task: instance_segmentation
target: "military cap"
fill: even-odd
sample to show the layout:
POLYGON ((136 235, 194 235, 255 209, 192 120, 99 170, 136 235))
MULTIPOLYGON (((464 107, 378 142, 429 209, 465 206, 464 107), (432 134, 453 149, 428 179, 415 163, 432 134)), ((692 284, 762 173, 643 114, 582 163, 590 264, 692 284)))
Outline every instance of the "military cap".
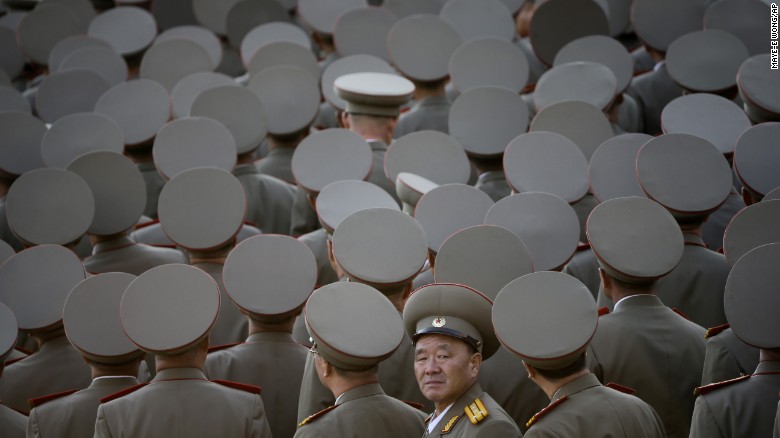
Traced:
POLYGON ((31 114, 32 110, 29 101, 18 91, 10 86, 0 85, 0 112, 15 111, 31 114))
POLYGON ((71 114, 83 112, 91 112, 102 95, 111 88, 110 84, 98 74, 89 70, 80 69, 55 72, 46 77, 39 86, 36 94, 35 103, 36 112, 41 119, 48 123, 53 123, 61 118, 71 114))
POLYGON ((178 81, 193 73, 213 70, 215 67, 209 54, 203 47, 191 39, 176 37, 157 42, 145 52, 140 65, 139 77, 156 81, 163 85, 169 93, 178 81))
POLYGON ((15 180, 6 196, 6 212, 10 228, 22 241, 32 245, 49 244, 65 245, 80 239, 88 229, 93 219, 95 205, 93 195, 88 185, 80 176, 62 169, 38 169, 26 173, 15 180))
MULTIPOLYGON (((169 0, 167 1, 157 1, 151 2, 150 9, 157 23, 159 29, 164 30, 178 26, 189 25, 193 25, 198 23, 194 11, 193 0, 169 0)), ((223 3, 231 3, 227 1, 223 3)))
POLYGON ((241 42, 240 49, 240 54, 244 64, 248 65, 253 56, 262 46, 273 43, 280 42, 288 42, 297 44, 308 50, 311 49, 312 43, 307 33, 300 27, 290 23, 284 22, 269 22, 267 23, 259 24, 248 32, 241 42))
POLYGON ((333 34, 334 29, 338 18, 351 10, 368 6, 367 0, 298 0, 297 5, 297 10, 298 14, 304 23, 316 32, 329 35, 333 34))
POLYGON ((320 68, 316 58, 310 49, 306 48, 295 42, 281 41, 263 45, 256 50, 246 65, 247 69, 252 77, 266 69, 278 66, 286 66, 297 67, 309 73, 315 81, 319 79, 320 75, 320 68))
POLYGON ((120 304, 120 321, 125 332, 132 342, 144 351, 155 354, 176 354, 187 350, 207 336, 217 318, 220 306, 220 292, 216 281, 207 273, 195 267, 181 264, 168 264, 148 270, 132 281, 125 291, 120 304))
POLYGON ((657 203, 647 198, 636 197, 614 198, 603 202, 593 209, 587 223, 587 235, 591 248, 596 256, 600 265, 610 276, 625 282, 638 284, 651 282, 667 274, 676 267, 682 256, 684 246, 682 232, 678 224, 667 210, 657 203))
POLYGON ((232 78, 222 73, 208 71, 206 72, 197 72, 189 75, 178 81, 171 91, 171 102, 173 118, 180 118, 187 117, 190 113, 193 103, 198 96, 202 93, 213 88, 230 85, 235 86, 240 86, 232 78))
POLYGON ((394 117, 399 115, 401 106, 410 100, 415 89, 414 83, 402 77, 392 74, 367 72, 347 74, 339 77, 334 81, 333 86, 338 96, 346 102, 345 111, 349 113, 394 117))
POLYGON ((341 57, 346 56, 360 54, 372 55, 388 61, 389 57, 387 42, 387 37, 390 30, 397 20, 396 16, 386 9, 366 7, 353 9, 339 17, 334 28, 333 38, 336 51, 341 57))
POLYGON ((492 301, 480 292, 467 286, 448 283, 437 283, 424 286, 415 290, 405 303, 403 314, 404 325, 407 333, 415 342, 422 336, 429 334, 437 334, 454 337, 466 343, 482 354, 483 361, 492 356, 500 346, 491 322, 492 301))
POLYGON ((259 96, 247 88, 233 85, 223 85, 206 90, 200 93, 192 103, 189 116, 199 116, 211 118, 223 124, 231 133, 236 143, 236 150, 239 155, 252 151, 258 147, 265 137, 268 131, 268 119, 264 105, 259 96))
POLYGON ((503 166, 507 181, 510 186, 517 193, 537 191, 551 193, 560 197, 570 203, 576 202, 584 197, 588 190, 588 163, 580 149, 572 141, 561 135, 550 132, 533 132, 520 135, 510 142, 506 149, 503 159, 503 166))
POLYGON ((683 88, 692 92, 727 92, 736 85, 736 75, 740 66, 749 56, 748 50, 738 38, 727 32, 719 30, 703 30, 689 33, 678 38, 669 46, 665 57, 667 70, 672 79, 683 88))
POLYGON ((250 78, 249 89, 257 94, 265 108, 268 121, 268 133, 278 135, 290 134, 307 128, 313 121, 318 113, 321 96, 316 78, 302 69, 287 64, 268 68, 250 78))
POLYGON ((395 210, 399 210, 398 203, 382 188, 370 182, 353 180, 331 182, 321 190, 316 199, 316 211, 321 225, 327 233, 332 234, 342 221, 355 212, 371 208, 383 208, 395 210))
POLYGON ((453 86, 461 93, 475 87, 486 86, 501 86, 519 93, 525 88, 529 77, 529 63, 523 52, 513 43, 504 39, 493 37, 484 37, 465 42, 453 52, 449 62, 449 72, 453 86))
POLYGON ((216 120, 206 117, 188 117, 175 120, 168 123, 160 129, 154 141, 153 154, 155 166, 160 174, 168 180, 184 171, 198 167, 209 166, 217 167, 229 171, 235 166, 237 158, 235 140, 229 129, 216 120))
POLYGON ((468 182, 472 170, 464 149, 456 139, 447 134, 431 130, 424 130, 407 134, 391 143, 385 155, 385 174, 390 181, 396 181, 398 174, 402 172, 409 172, 423 177, 438 184, 459 183, 464 184, 468 182))
POLYGON ((314 344, 312 351, 333 365, 341 369, 356 371, 369 369, 388 357, 396 350, 403 340, 403 325, 398 312, 390 301, 375 289, 364 284, 347 282, 338 282, 316 289, 307 302, 304 313, 307 330, 314 344))
POLYGON ((71 13, 75 15, 83 32, 88 26, 90 21, 96 16, 95 8, 90 0, 60 0, 58 1, 45 1, 46 4, 60 4, 68 7, 71 13))
POLYGON ((279 235, 257 235, 243 241, 232 250, 226 259, 222 275, 226 292, 235 305, 255 319, 273 321, 289 316, 300 310, 314 289, 317 278, 317 266, 313 253, 305 244, 292 237, 279 235))
POLYGON ((681 133, 694 135, 709 141, 713 144, 724 154, 731 154, 739 136, 752 125, 750 120, 740 108, 732 101, 720 96, 704 93, 698 93, 681 96, 668 103, 664 108, 661 115, 661 122, 664 133, 681 133))
POLYGON ((575 61, 587 61, 602 64, 611 70, 617 81, 616 93, 621 93, 627 89, 633 76, 633 59, 627 49, 620 42, 613 38, 602 35, 590 35, 571 41, 561 48, 555 56, 553 65, 557 66, 575 61))
POLYGON ((569 42, 588 35, 608 35, 610 30, 607 17, 604 11, 595 1, 547 0, 537 6, 531 19, 529 38, 535 53, 544 64, 549 65, 553 64, 557 52, 569 42))
POLYGON ((770 122, 756 125, 744 131, 738 139, 734 151, 733 163, 737 175, 746 188, 762 197, 771 190, 780 186, 780 176, 776 171, 780 166, 780 151, 777 147, 777 140, 780 136, 780 123, 770 122))
POLYGON ((207 250, 221 247, 235 237, 243 224, 246 210, 246 198, 242 185, 229 171, 213 167, 205 167, 185 171, 177 175, 164 186, 159 196, 159 218, 163 231, 172 241, 187 249, 194 250, 207 250))
POLYGON ((212 31, 204 27, 191 25, 179 26, 168 29, 157 36, 154 42, 155 44, 166 40, 180 38, 188 39, 196 43, 206 50, 211 60, 212 68, 215 68, 220 65, 223 54, 223 49, 219 39, 212 31))
POLYGON ((106 364, 126 362, 142 354, 136 345, 132 343, 123 330, 119 318, 120 303, 126 289, 136 276, 127 273, 111 272, 90 277, 77 284, 70 293, 65 302, 62 316, 66 335, 71 344, 83 355, 93 361, 106 364))
POLYGON ((420 14, 425 14, 438 15, 445 3, 441 0, 383 0, 381 7, 388 10, 398 17, 403 18, 413 15, 420 14))
POLYGON ((542 109, 554 103, 565 101, 583 101, 591 104, 604 111, 610 107, 617 93, 617 81, 613 72, 603 64, 587 61, 574 61, 554 66, 542 74, 537 83, 533 96, 533 100, 537 111, 542 109))
POLYGON ((360 135, 345 129, 334 128, 315 132, 308 136, 296 147, 291 164, 293 174, 298 185, 311 194, 315 195, 332 182, 344 180, 365 180, 371 171, 373 158, 370 146, 360 135))
POLYGON ((744 102, 744 110, 755 123, 780 120, 780 76, 767 67, 770 63, 770 54, 765 53, 753 56, 744 61, 737 74, 737 83, 740 96, 744 102))
POLYGON ((95 113, 76 113, 62 118, 55 122, 44 135, 41 144, 41 152, 44 163, 49 167, 64 168, 74 159, 85 153, 101 150, 109 151, 121 154, 124 149, 124 139, 122 131, 118 124, 108 116, 95 113))
POLYGON ((224 0, 215 2, 211 0, 192 0, 192 6, 195 17, 198 23, 208 28, 218 35, 227 35, 227 16, 230 10, 240 0, 224 0))
POLYGON ((275 0, 240 0, 231 6, 225 19, 225 24, 228 40, 233 47, 239 48, 246 35, 255 27, 264 23, 277 22, 286 22, 290 21, 290 15, 285 7, 275 0))
POLYGON ((631 21, 638 38, 647 46, 662 53, 666 52, 672 42, 683 35, 702 29, 705 9, 702 3, 695 0, 634 0, 631 12, 631 21))
POLYGON ((10 85, 10 79, 18 76, 23 70, 25 62, 25 55, 22 51, 17 42, 16 32, 12 29, 4 27, 0 27, 0 74, 7 73, 9 85, 10 85))
POLYGON ((597 148, 605 141, 614 136, 614 131, 606 115, 598 108, 586 102, 580 101, 563 101, 547 106, 536 114, 530 124, 529 131, 550 131, 564 136, 576 144, 581 150, 585 156, 589 160, 597 148))
POLYGON ((448 237, 442 245, 436 256, 434 274, 436 283, 453 283, 468 286, 480 292, 493 300, 502 287, 518 277, 534 271, 531 254, 521 239, 513 232, 500 226, 492 225, 477 225, 459 231, 448 237))
POLYGON ((509 41, 516 35, 515 24, 511 13, 500 0, 484 0, 476 3, 470 0, 449 0, 444 5, 439 14, 441 18, 451 24, 464 42, 484 37, 496 37, 509 41))
POLYGON ((338 110, 343 111, 346 107, 346 101, 337 95, 333 85, 337 78, 352 73, 373 72, 377 73, 394 74, 395 70, 384 60, 371 55, 351 55, 337 59, 329 64, 322 73, 320 80, 320 86, 324 99, 338 110))
POLYGON ((79 69, 88 70, 96 73, 104 79, 111 87, 127 80, 128 76, 128 67, 126 61, 115 51, 109 47, 87 47, 73 51, 59 63, 58 71, 78 70, 79 69))
POLYGON ((44 166, 40 146, 47 129, 43 121, 27 113, 16 111, 0 112, 0 130, 3 134, 3 147, 0 147, 0 170, 11 175, 19 175, 44 166))
POLYGON ((414 216, 416 206, 422 196, 439 185, 425 178, 415 174, 406 172, 401 172, 397 174, 395 186, 396 188, 396 194, 401 201, 403 211, 414 216))
POLYGON ((83 178, 90 188, 95 202, 95 212, 88 233, 106 236, 125 231, 133 227, 142 215, 146 204, 146 186, 142 175, 136 164, 119 153, 107 151, 96 151, 82 155, 70 162, 67 169, 83 178))
POLYGON ((727 319, 734 333, 744 342, 756 348, 773 349, 780 347, 780 320, 776 316, 776 310, 780 304, 780 296, 777 292, 777 285, 780 280, 780 271, 776 268, 780 262, 780 243, 772 243, 755 248, 740 258, 732 268, 727 279, 724 295, 724 306, 727 319))
POLYGON ((12 310, 0 301, 0 361, 4 361, 14 349, 18 335, 18 326, 17 320, 12 310))
POLYGON ((67 37, 84 33, 84 26, 80 19, 68 6, 51 2, 38 5, 24 16, 19 23, 17 31, 19 46, 28 58, 40 65, 46 65, 50 52, 59 41, 67 37))
POLYGON ((586 286, 577 279, 567 274, 556 272, 537 272, 520 277, 504 287, 495 300, 492 313, 492 320, 498 338, 504 347, 521 358, 527 364, 540 369, 561 369, 573 363, 584 353, 594 334, 598 323, 598 313, 592 295, 586 286), (539 335, 528 336, 533 332, 539 335))
POLYGON ((14 248, 8 243, 4 240, 0 240, 0 266, 6 260, 15 254, 14 248))
POLYGON ((762 202, 765 201, 776 200, 780 199, 780 186, 770 191, 766 194, 762 200, 762 202))
POLYGON ((421 14, 411 16, 398 20, 390 30, 387 40, 388 50, 392 64, 405 76, 417 81, 437 81, 448 77, 448 65, 453 52, 461 45, 461 39, 457 32, 449 23, 434 15, 421 14))
POLYGON ((741 257, 753 249, 766 244, 780 242, 780 227, 778 227, 778 218, 780 218, 780 200, 770 200, 751 205, 738 212, 730 221, 725 231, 723 239, 723 252, 729 265, 734 266, 741 257))
POLYGON ((719 151, 709 141, 687 134, 667 134, 652 139, 641 148, 637 157, 637 176, 642 189, 647 196, 667 208, 675 217, 680 218, 705 215, 715 210, 725 201, 732 189, 732 173, 727 161, 719 151))
POLYGON ((771 38, 770 27, 764 26, 765 20, 770 14, 769 3, 756 0, 725 0, 711 3, 706 10, 703 23, 704 29, 718 29, 728 32, 741 40, 748 50, 751 56, 767 52, 767 43, 771 38))
POLYGON ((126 56, 139 54, 151 45, 157 33, 157 26, 154 16, 146 10, 132 6, 119 6, 108 10, 95 17, 89 24, 87 35, 105 40, 121 55, 126 56))
POLYGON ((528 126, 528 106, 520 95, 507 88, 491 86, 486 86, 471 89, 459 95, 452 104, 449 115, 449 128, 450 134, 461 143, 468 154, 477 157, 500 157, 511 140, 526 131, 528 126))
POLYGON ((427 257, 427 250, 425 233, 419 223, 412 217, 395 209, 372 208, 358 211, 343 219, 333 233, 332 242, 333 255, 339 265, 352 280, 367 284, 381 290, 403 285, 412 280, 422 268, 427 257))
POLYGON ((463 184, 444 184, 429 191, 421 197, 415 209, 415 217, 425 231, 429 250, 437 253, 446 239, 451 235, 460 230, 471 226, 483 224, 486 213, 494 204, 492 199, 484 192, 474 187, 463 184))
MULTIPOLYGON (((484 223, 504 227, 520 238, 527 248, 536 271, 559 270, 568 262, 576 251, 580 235, 580 224, 574 209, 563 199, 552 194, 540 192, 527 192, 509 196, 500 200, 488 210, 484 223)), ((437 272, 440 266, 439 258, 436 264, 437 272)))
POLYGON ((606 141, 596 149, 590 161, 588 171, 591 191, 598 201, 602 202, 613 198, 633 196, 645 196, 642 190, 636 175, 636 158, 642 146, 654 137, 644 134, 628 133, 616 136, 606 141))
POLYGON ((146 144, 153 139, 160 128, 169 120, 171 113, 170 97, 167 90, 157 82, 146 79, 136 79, 114 86, 102 95, 95 104, 94 112, 108 116, 115 120, 122 129, 127 148, 146 144))
POLYGON ((113 49, 109 43, 102 39, 86 35, 73 35, 60 40, 52 49, 48 58, 48 66, 50 71, 55 71, 59 70, 60 63, 71 54, 82 49, 98 47, 113 49))
POLYGON ((12 85, 11 80, 6 71, 1 68, 0 69, 0 85, 5 86, 10 86, 12 85))
POLYGON ((57 245, 40 245, 22 251, 8 259, 0 268, 0 301, 9 307, 17 318, 19 331, 32 332, 54 328, 62 319, 63 306, 68 295, 75 285, 87 277, 82 264, 77 255, 67 248, 57 245))

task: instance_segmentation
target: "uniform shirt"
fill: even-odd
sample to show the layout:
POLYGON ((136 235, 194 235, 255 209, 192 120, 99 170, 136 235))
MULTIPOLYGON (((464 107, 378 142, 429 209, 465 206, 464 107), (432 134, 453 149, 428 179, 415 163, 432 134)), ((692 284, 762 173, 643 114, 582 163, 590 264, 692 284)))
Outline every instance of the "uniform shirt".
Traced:
POLYGON ((100 242, 94 245, 91 255, 84 260, 84 266, 87 272, 94 274, 113 272, 123 272, 134 275, 140 275, 153 267, 174 263, 187 264, 187 258, 181 251, 171 248, 155 247, 148 245, 135 243, 128 235, 123 236, 107 241, 100 242))
POLYGON ((91 437, 94 431, 97 409, 100 404, 100 399, 138 384, 138 380, 134 377, 122 376, 120 377, 100 377, 93 380, 89 387, 69 395, 46 402, 32 409, 27 426, 27 437, 51 437, 72 438, 91 437))
POLYGON ((475 383, 463 394, 458 398, 434 427, 432 432, 425 432, 424 437, 476 437, 480 438, 507 437, 523 437, 516 424, 497 402, 480 387, 479 383, 475 383), (487 411, 487 415, 475 424, 467 417, 465 410, 479 398, 487 411), (443 432, 446 428, 447 432, 443 432))
POLYGON ((702 394, 697 398, 693 414, 690 438, 709 437, 768 437, 772 435, 776 412, 776 403, 780 389, 780 361, 765 361, 760 363, 752 376, 718 387, 706 392, 706 387, 702 389, 702 394))
POLYGON ((588 374, 575 379, 556 391, 547 410, 539 413, 525 436, 526 438, 539 437, 594 437, 631 438, 635 437, 662 438, 666 436, 661 420, 653 408, 639 398, 603 386, 593 374, 588 374))
POLYGON ((158 216, 157 212, 159 195, 166 181, 157 170, 153 161, 137 163, 137 166, 141 173, 146 185, 146 191, 147 195, 146 200, 146 206, 143 214, 151 218, 156 219, 158 216))
POLYGON ((209 339, 210 345, 214 346, 241 342, 245 337, 248 330, 248 323, 245 317, 233 303, 230 299, 225 290, 222 276, 222 272, 224 265, 219 263, 205 262, 203 263, 192 263, 192 266, 199 268, 209 274, 218 284, 220 291, 220 303, 219 313, 210 333, 209 339))
POLYGON ((621 302, 619 307, 612 313, 600 317, 598 326, 592 340, 586 357, 591 370, 601 382, 613 382, 636 389, 635 395, 645 401, 657 411, 669 437, 687 437, 689 430, 694 401, 693 391, 700 383, 704 356, 704 329, 665 307, 659 297, 643 294, 634 296, 621 302))
POLYGON ((25 431, 27 420, 26 416, 6 406, 0 402, 0 430, 3 431, 3 436, 9 438, 25 438, 25 431))
POLYGON ((254 163, 256 168, 260 173, 272 176, 290 184, 295 184, 295 179, 292 172, 291 163, 295 148, 291 147, 275 147, 270 149, 267 156, 254 163))
POLYGON ((480 174, 474 187, 488 194, 494 202, 496 202, 505 197, 509 196, 511 193, 511 189, 506 180, 504 170, 492 170, 480 174))
POLYGON ((243 437, 271 438, 271 434, 260 395, 208 381, 200 370, 193 368, 171 368, 159 371, 151 383, 133 392, 100 405, 97 411, 94 437, 243 437))
POLYGON ((288 235, 290 228, 290 220, 295 193, 295 187, 277 178, 259 173, 253 163, 239 164, 233 169, 233 174, 239 181, 244 189, 247 201, 247 207, 246 220, 266 233, 288 235))
POLYGON ((449 133, 448 123, 450 108, 450 103, 446 95, 436 96, 427 97, 413 103, 410 110, 400 115, 394 131, 394 138, 398 138, 411 133, 426 130, 432 130, 445 133, 449 133))
POLYGON ((715 335, 708 337, 706 341, 705 359, 703 369, 701 385, 706 385, 732 379, 749 374, 759 365, 759 350, 746 344, 737 337, 729 327, 715 335))
POLYGON ((295 438, 305 438, 314 437, 329 438, 333 437, 348 438, 364 437, 369 438, 419 438, 424 433, 424 413, 400 401, 386 395, 378 383, 374 383, 356 387, 349 390, 340 395, 334 407, 313 417, 300 426, 295 434, 295 438))
POLYGON ((305 362, 308 350, 295 342, 289 333, 276 332, 274 333, 256 333, 249 336, 244 343, 209 353, 205 366, 206 375, 211 379, 228 380, 263 387, 262 397, 272 435, 276 438, 290 438, 295 434, 298 399, 305 362))
POLYGON ((650 135, 655 135, 662 132, 661 123, 661 114, 664 107, 675 98, 682 96, 683 90, 671 77, 668 72, 665 64, 662 60, 655 66, 653 70, 633 78, 627 91, 636 101, 643 119, 644 132, 650 135))

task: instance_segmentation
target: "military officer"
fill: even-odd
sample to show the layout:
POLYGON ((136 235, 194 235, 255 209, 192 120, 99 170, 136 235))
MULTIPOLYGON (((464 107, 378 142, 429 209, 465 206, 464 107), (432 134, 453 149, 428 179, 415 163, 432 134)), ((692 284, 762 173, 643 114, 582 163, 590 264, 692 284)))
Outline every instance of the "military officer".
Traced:
POLYGON ((371 287, 363 284, 339 281, 316 290, 306 304, 305 315, 307 328, 314 342, 312 349, 317 377, 332 393, 336 400, 334 405, 307 418, 300 423, 296 437, 352 436, 391 437, 420 437, 424 430, 424 413, 419 410, 385 394, 380 383, 378 364, 389 357, 404 339, 403 325, 397 310, 390 300, 371 287), (347 334, 360 333, 358 338, 347 334))
POLYGON ((262 235, 250 238, 237 245, 229 254, 225 262, 223 277, 225 289, 232 302, 246 316, 249 327, 248 337, 244 343, 213 347, 206 358, 205 371, 209 378, 235 381, 263 387, 262 395, 272 435, 276 437, 292 437, 296 432, 298 400, 307 352, 305 347, 295 342, 292 335, 294 321, 314 288, 317 277, 316 263, 313 255, 306 245, 288 236, 272 235, 262 235))
POLYGON ((693 409, 693 390, 700 380, 704 356, 704 329, 671 310, 655 295, 656 279, 672 271, 683 255, 683 238, 681 230, 669 212, 654 201, 644 198, 630 197, 613 199, 596 206, 588 221, 588 236, 591 247, 599 262, 603 292, 617 303, 614 312, 601 317, 587 355, 589 369, 603 382, 614 382, 636 389, 636 395, 654 408, 662 419, 668 436, 687 436, 690 425, 690 415, 693 409))
MULTIPOLYGON (((413 173, 405 172, 399 172, 396 178, 396 193, 401 202, 403 211, 414 216, 417 204, 422 196, 439 185, 425 178, 413 173)), ((426 262, 426 266, 423 271, 430 268, 426 262)))
POLYGON ((97 411, 95 437, 126 436, 244 436, 271 437, 258 387, 230 382, 207 380, 202 371, 207 353, 209 332, 216 320, 220 305, 220 293, 216 282, 206 273, 195 267, 177 264, 170 264, 151 269, 135 279, 125 291, 120 306, 120 319, 125 332, 132 342, 143 350, 156 356, 157 375, 148 385, 140 385, 102 399, 97 411))
POLYGON ((68 339, 84 358, 92 372, 92 382, 88 387, 79 391, 67 391, 30 400, 31 410, 26 434, 31 437, 64 436, 89 436, 93 434, 97 408, 102 398, 138 384, 137 376, 144 353, 128 339, 122 329, 119 319, 119 303, 126 288, 136 277, 127 273, 113 272, 89 277, 74 287, 65 302, 63 313, 63 321, 68 339))
MULTIPOLYGON (((18 332, 17 321, 12 310, 4 304, 0 302, 0 376, 1 378, 6 358, 10 355, 13 350, 17 340, 18 332)), ((8 407, 0 401, 0 428, 12 438, 24 437, 27 418, 23 414, 8 407)))
POLYGON ((774 243, 756 248, 744 255, 733 267, 729 275, 724 298, 728 318, 734 332, 742 341, 761 349, 761 361, 755 371, 750 375, 697 388, 698 395, 693 413, 690 437, 720 436, 725 437, 770 436, 776 412, 774 402, 780 389, 780 345, 778 320, 771 310, 778 306, 776 289, 778 274, 775 267, 780 258, 780 244, 774 243))
POLYGON ((485 296, 475 290, 463 285, 442 283, 428 285, 416 290, 407 300, 403 315, 406 332, 415 342, 415 356, 414 369, 420 389, 426 398, 434 402, 435 410, 426 421, 426 436, 436 437, 441 436, 469 437, 522 436, 515 422, 491 396, 482 390, 478 378, 482 361, 491 357, 500 346, 490 321, 492 302, 485 296))
POLYGON ((772 121, 780 121, 780 107, 776 99, 766 95, 766 90, 775 88, 777 81, 777 76, 772 74, 765 67, 770 60, 769 54, 763 53, 752 56, 744 61, 739 69, 737 85, 739 90, 739 95, 743 101, 743 108, 751 120, 756 123, 772 121))
POLYGON ((773 141, 780 133, 780 123, 772 122, 755 125, 743 132, 739 137, 734 148, 733 164, 735 172, 743 186, 742 191, 743 199, 748 206, 761 201, 767 193, 780 186, 780 178, 774 170, 780 162, 780 154, 775 148, 771 147, 773 141))
POLYGON ((665 437, 663 425, 657 413, 646 403, 631 394, 633 390, 613 384, 603 386, 585 366, 585 352, 598 324, 598 317, 595 302, 588 290, 581 282, 566 274, 554 272, 538 272, 516 279, 503 288, 496 299, 493 309, 493 320, 497 336, 505 347, 522 359, 525 370, 530 377, 549 397, 551 403, 528 421, 530 428, 524 436, 560 436, 665 437), (537 330, 540 336, 528 336, 537 330))

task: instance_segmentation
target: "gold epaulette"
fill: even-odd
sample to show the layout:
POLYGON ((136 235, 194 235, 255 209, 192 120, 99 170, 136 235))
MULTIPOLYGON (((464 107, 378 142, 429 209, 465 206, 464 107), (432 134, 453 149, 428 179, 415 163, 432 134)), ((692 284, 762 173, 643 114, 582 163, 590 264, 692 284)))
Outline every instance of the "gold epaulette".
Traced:
POLYGON ((464 408, 464 412, 471 422, 471 423, 476 425, 489 415, 488 411, 482 402, 478 397, 472 403, 468 405, 464 408))
POLYGON ((720 333, 729 328, 730 328, 730 324, 726 323, 715 327, 709 328, 707 330, 704 337, 707 339, 711 337, 715 336, 720 333))
POLYGON ((702 395, 707 394, 713 391, 718 389, 750 378, 750 375, 745 375, 740 377, 710 384, 704 386, 698 387, 694 390, 694 395, 702 395))
POLYGON ((444 428, 441 430, 441 434, 445 434, 449 433, 457 422, 461 417, 460 415, 455 415, 457 416, 452 417, 446 424, 444 428))
POLYGON ((302 421, 298 424, 298 427, 301 427, 310 423, 321 417, 338 407, 340 405, 333 405, 318 412, 312 415, 311 415, 302 421))
POLYGON ((564 396, 559 399, 553 402, 543 409, 531 417, 531 419, 526 423, 526 427, 529 427, 553 410, 553 409, 561 404, 568 399, 568 396, 564 396))

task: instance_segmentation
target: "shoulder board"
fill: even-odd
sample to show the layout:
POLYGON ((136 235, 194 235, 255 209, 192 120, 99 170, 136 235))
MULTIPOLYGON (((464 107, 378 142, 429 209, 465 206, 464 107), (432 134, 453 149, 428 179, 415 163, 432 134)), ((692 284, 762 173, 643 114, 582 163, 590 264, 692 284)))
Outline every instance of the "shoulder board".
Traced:
POLYGON ((12 364, 16 363, 27 358, 28 356, 22 356, 24 357, 20 357, 5 361, 4 364, 4 366, 8 366, 12 364))
POLYGON ((333 405, 318 412, 308 417, 299 423, 297 427, 301 427, 311 423, 317 419, 323 416, 329 412, 337 408, 340 405, 333 405))
POLYGON ((147 383, 143 383, 127 388, 123 390, 107 396, 100 399, 100 403, 106 403, 113 400, 117 399, 134 392, 149 384, 148 381, 147 383))
POLYGON ((633 395, 636 391, 635 389, 615 383, 616 382, 609 382, 609 383, 605 385, 605 386, 609 388, 626 394, 633 395))
POLYGON ((568 396, 564 396, 559 399, 553 402, 533 416, 526 424, 526 429, 532 425, 542 418, 550 412, 556 407, 558 406, 568 399, 568 396))
POLYGON ((222 380, 216 379, 218 380, 211 380, 211 382, 215 383, 234 389, 236 389, 255 394, 261 394, 262 388, 258 386, 252 385, 236 382, 226 380, 222 380))
POLYGON ((579 243, 576 249, 576 252, 580 252, 585 250, 590 249, 590 243, 586 243, 588 242, 584 243, 579 243))
POLYGON ((694 395, 702 395, 707 394, 721 388, 728 386, 737 382, 740 382, 748 379, 752 376, 748 375, 720 382, 714 383, 700 387, 696 388, 694 391, 694 395))
POLYGON ((481 400, 477 398, 470 404, 465 407, 464 411, 467 417, 471 422, 471 423, 476 425, 489 415, 488 411, 481 400))
POLYGON ((61 392, 47 395, 27 400, 31 409, 42 405, 50 401, 67 396, 74 393, 78 391, 78 389, 76 389, 61 392))
POLYGON ((441 434, 447 434, 452 430, 454 426, 461 417, 461 415, 457 415, 450 418, 450 419, 441 430, 441 434))
POLYGON ((676 308, 672 308, 672 312, 673 311, 682 317, 687 320, 690 320, 680 309, 676 308))
POLYGON ((210 353, 230 348, 237 345, 241 345, 243 343, 233 343, 229 344, 226 344, 213 346, 208 348, 208 353, 210 353))
POLYGON ((424 405, 420 403, 412 402, 413 401, 400 400, 404 403, 418 410, 424 410, 424 405))
POLYGON ((134 227, 136 230, 148 227, 159 223, 159 219, 155 219, 153 220, 142 223, 138 224, 137 223, 134 227))
POLYGON ((598 310, 598 316, 600 317, 606 315, 610 313, 610 311, 608 307, 604 306, 605 307, 600 307, 598 310))
POLYGON ((715 327, 709 328, 707 330, 705 334, 705 339, 715 336, 727 329, 730 328, 730 324, 726 323, 715 327))

